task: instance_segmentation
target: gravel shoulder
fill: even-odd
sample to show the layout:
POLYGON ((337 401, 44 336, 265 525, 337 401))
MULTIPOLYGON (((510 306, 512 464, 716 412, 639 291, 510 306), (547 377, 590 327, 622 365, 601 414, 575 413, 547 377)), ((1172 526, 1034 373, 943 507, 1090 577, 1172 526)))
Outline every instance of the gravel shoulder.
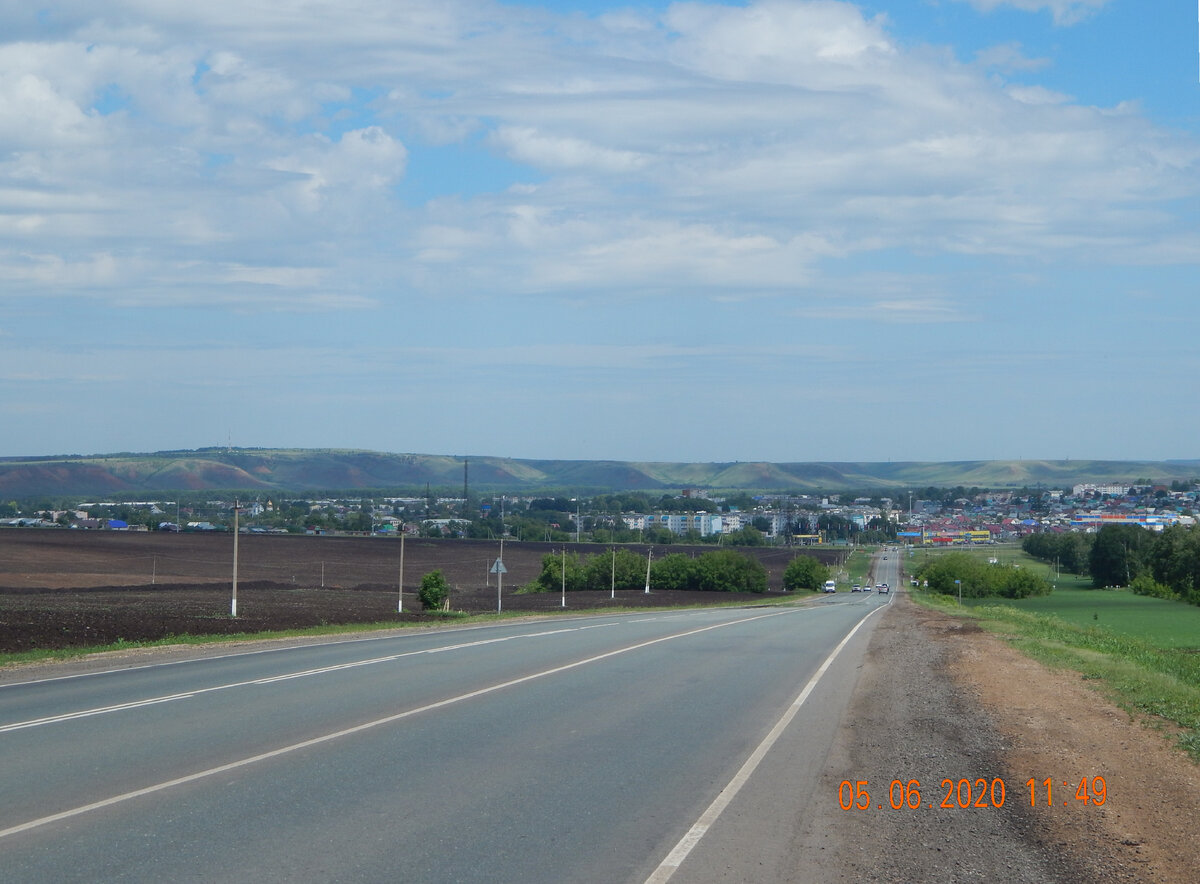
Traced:
POLYGON ((969 622, 926 610, 901 593, 875 630, 853 700, 828 757, 821 799, 806 812, 799 835, 807 880, 946 881, 1095 882, 1188 882, 1196 880, 1200 849, 1193 830, 1200 817, 1200 769, 1158 733, 1111 704, 1073 673, 1047 669, 969 622), (1003 778, 1007 793, 1002 807, 940 806, 947 792, 941 781, 965 779, 986 779, 1003 778), (921 808, 892 810, 888 794, 891 781, 920 780, 921 808), (840 782, 868 781, 870 809, 843 811, 837 801, 840 782), (1108 797, 1103 807, 1075 800, 1075 788, 1084 777, 1105 777, 1108 797), (1045 806, 1043 780, 1054 779, 1054 806, 1045 806), (1029 779, 1037 780, 1039 806, 1030 807, 1029 779))

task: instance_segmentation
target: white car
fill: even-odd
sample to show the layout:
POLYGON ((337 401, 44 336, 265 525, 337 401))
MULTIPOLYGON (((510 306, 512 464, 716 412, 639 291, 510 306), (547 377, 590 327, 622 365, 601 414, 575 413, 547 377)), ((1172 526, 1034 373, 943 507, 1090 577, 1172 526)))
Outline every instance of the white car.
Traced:
POLYGON ((852 585, 851 592, 863 592, 863 587, 858 583, 852 585))
POLYGON ((887 583, 880 583, 877 587, 878 592, 885 594, 891 592, 887 583))

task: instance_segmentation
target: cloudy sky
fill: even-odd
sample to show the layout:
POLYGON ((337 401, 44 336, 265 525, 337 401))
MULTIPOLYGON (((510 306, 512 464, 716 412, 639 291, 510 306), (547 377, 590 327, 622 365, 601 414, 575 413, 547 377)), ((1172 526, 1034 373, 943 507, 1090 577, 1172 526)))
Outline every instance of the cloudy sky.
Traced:
POLYGON ((33 0, 0 5, 0 456, 94 453, 208 446, 327 447, 542 458, 713 461, 1200 457, 1200 96, 1196 13, 1189 4, 1124 0, 751 0, 745 3, 487 2, 483 0, 33 0))

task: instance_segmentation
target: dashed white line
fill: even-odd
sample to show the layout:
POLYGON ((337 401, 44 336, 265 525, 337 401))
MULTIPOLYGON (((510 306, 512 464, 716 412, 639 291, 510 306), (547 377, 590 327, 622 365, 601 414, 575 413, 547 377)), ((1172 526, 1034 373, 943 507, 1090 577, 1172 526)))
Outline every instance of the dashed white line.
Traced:
POLYGON ((4 725, 0 725, 0 734, 122 711, 127 711, 177 700, 191 698, 210 693, 250 686, 263 686, 286 681, 332 673, 360 667, 397 661, 406 658, 474 648, 491 644, 524 639, 533 639, 590 628, 597 626, 584 626, 484 639, 477 641, 406 652, 257 679, 217 685, 185 692, 72 712, 4 725))
POLYGON ((392 723, 426 712, 450 706, 471 699, 665 642, 735 625, 784 614, 790 611, 777 611, 710 625, 641 642, 459 695, 262 753, 120 794, 98 801, 31 820, 0 830, 1 839, 145 796, 214 776, 232 770, 245 767, 392 723))

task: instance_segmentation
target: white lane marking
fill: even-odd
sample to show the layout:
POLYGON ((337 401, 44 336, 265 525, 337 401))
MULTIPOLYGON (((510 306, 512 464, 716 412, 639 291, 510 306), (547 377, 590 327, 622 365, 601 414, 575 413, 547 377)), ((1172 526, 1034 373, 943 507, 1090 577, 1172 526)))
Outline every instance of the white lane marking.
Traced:
POLYGON ((646 880, 645 884, 662 884, 670 879, 749 779, 768 752, 794 718, 817 684, 838 655, 865 622, 883 607, 879 606, 864 615, 827 657, 783 715, 734 776, 650 876, 646 880))
MULTIPOLYGON (((0 692, 11 688, 90 678, 149 669, 225 660, 244 657, 283 653, 301 648, 323 648, 335 645, 348 645, 415 637, 417 633, 399 634, 393 631, 386 634, 333 639, 326 641, 251 650, 237 650, 229 653, 167 661, 158 661, 136 665, 118 666, 114 668, 29 679, 25 681, 7 681, 0 684, 0 692)), ((485 624, 479 625, 438 628, 441 632, 450 633, 471 632, 489 629, 502 628, 503 624, 485 624)), ((566 620, 584 619, 580 616, 554 615, 566 620)), ((626 617, 631 615, 611 614, 605 616, 626 617)), ((614 621, 613 626, 622 621, 614 621)))
POLYGON ((80 719, 113 712, 139 708, 146 706, 164 703, 180 699, 186 699, 196 695, 194 691, 150 699, 81 711, 17 723, 0 728, 0 733, 24 729, 46 724, 80 719))
POLYGON ((201 688, 192 691, 65 713, 0 726, 0 734, 122 711, 128 711, 181 699, 186 699, 220 691, 250 686, 263 686, 285 681, 337 672, 359 667, 397 661, 405 658, 474 648, 486 645, 522 639, 533 639, 600 626, 618 625, 614 623, 562 629, 485 639, 477 641, 406 652, 268 677, 201 688))
POLYGON ((423 713, 447 707, 471 699, 665 642, 725 627, 781 615, 792 611, 778 611, 706 626, 645 641, 466 693, 269 751, 121 794, 57 813, 35 819, 0 830, 1 839, 148 795, 248 766, 396 722, 423 713))

